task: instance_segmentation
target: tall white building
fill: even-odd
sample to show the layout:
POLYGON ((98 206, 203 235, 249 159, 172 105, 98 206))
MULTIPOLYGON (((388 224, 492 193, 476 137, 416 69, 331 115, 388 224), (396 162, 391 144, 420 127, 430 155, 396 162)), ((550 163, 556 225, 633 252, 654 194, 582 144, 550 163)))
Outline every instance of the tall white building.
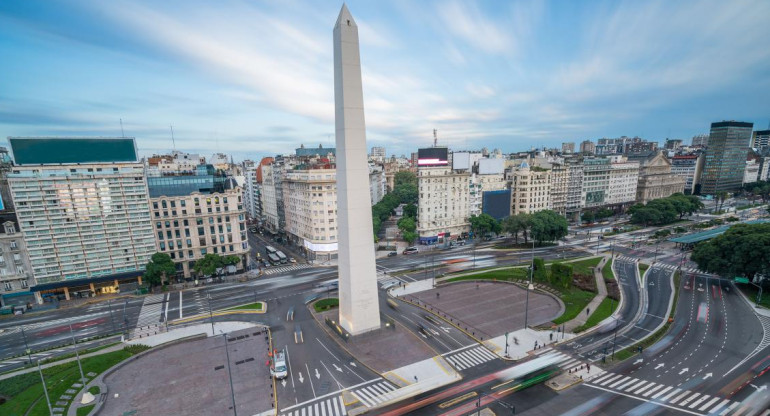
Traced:
POLYGON ((531 214, 540 211, 550 209, 551 205, 550 195, 551 191, 551 170, 535 166, 531 168, 528 162, 523 162, 511 173, 511 211, 512 215, 521 214, 531 214))
POLYGON ((384 162, 386 157, 386 149, 383 147, 374 146, 371 149, 370 157, 375 160, 379 161, 380 162, 384 162))
POLYGON ((463 234, 469 230, 470 206, 469 202, 470 188, 470 175, 468 171, 453 170, 448 163, 448 150, 444 148, 432 148, 428 149, 419 149, 417 178, 419 196, 417 229, 421 243, 426 244, 442 243, 446 237, 463 234))
POLYGON ((607 192, 605 200, 605 205, 617 205, 630 204, 635 201, 636 196, 639 172, 639 163, 635 162, 628 162, 626 157, 621 156, 614 156, 611 159, 607 192))
POLYGON ((385 170, 382 165, 369 165, 369 178, 370 198, 372 205, 374 205, 382 200, 386 193, 386 183, 385 170))
POLYGON ((275 231, 279 229, 279 224, 278 203, 276 186, 273 167, 273 164, 261 165, 262 175, 262 190, 261 197, 264 221, 267 228, 275 231))
POLYGON ((283 183, 286 212, 286 226, 285 230, 289 239, 299 246, 303 247, 309 258, 322 261, 336 258, 338 246, 337 237, 337 194, 336 169, 309 169, 288 171, 283 179, 283 183))
POLYGON ((36 290, 63 292, 68 299, 70 289, 94 292, 108 291, 118 285, 120 280, 138 278, 155 250, 155 241, 149 207, 147 183, 144 174, 144 165, 138 161, 134 138, 19 138, 10 137, 9 141, 13 150, 16 163, 8 177, 20 227, 27 245, 33 274, 38 286, 36 290))

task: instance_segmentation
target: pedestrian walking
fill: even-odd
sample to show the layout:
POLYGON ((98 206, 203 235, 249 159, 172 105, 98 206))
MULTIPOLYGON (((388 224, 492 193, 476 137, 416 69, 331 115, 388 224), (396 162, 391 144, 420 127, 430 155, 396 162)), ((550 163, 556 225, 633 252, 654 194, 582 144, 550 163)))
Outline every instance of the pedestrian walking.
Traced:
POLYGON ((436 293, 437 298, 439 298, 439 292, 436 293))

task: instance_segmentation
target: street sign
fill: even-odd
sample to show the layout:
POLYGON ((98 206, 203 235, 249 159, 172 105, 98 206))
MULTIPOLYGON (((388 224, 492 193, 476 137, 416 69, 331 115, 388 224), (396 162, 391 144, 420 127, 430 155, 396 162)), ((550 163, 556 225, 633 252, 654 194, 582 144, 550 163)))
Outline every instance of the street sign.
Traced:
POLYGON ((749 284, 749 279, 744 277, 735 277, 734 281, 737 283, 749 284))

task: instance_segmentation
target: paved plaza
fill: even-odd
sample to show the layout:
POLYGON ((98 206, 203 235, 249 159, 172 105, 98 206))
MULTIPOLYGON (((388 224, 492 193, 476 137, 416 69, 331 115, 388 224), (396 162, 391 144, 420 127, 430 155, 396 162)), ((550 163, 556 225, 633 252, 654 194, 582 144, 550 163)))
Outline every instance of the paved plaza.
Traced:
POLYGON ((227 356, 229 352, 235 399, 238 413, 252 415, 272 408, 272 389, 269 368, 266 364, 268 357, 268 343, 261 328, 256 327, 227 333, 229 351, 225 352, 225 337, 221 336, 193 340, 153 351, 145 356, 127 364, 105 378, 109 393, 100 414, 111 415, 170 415, 174 414, 199 415, 232 414, 232 399, 228 374, 227 356))
MULTIPOLYGON (((500 282, 457 282, 405 296, 411 300, 419 300, 420 304, 426 304, 428 309, 442 316, 451 317, 455 324, 478 338, 488 339, 524 328, 526 297, 526 290, 513 284, 500 282)), ((562 314, 564 310, 562 302, 553 296, 530 290, 527 324, 531 327, 551 321, 562 314)))

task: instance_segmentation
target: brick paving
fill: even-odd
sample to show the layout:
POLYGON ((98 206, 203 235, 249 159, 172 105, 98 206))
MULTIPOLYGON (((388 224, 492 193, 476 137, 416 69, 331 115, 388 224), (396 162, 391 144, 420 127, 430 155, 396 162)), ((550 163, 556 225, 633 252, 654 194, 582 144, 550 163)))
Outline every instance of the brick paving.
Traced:
MULTIPOLYGON (((458 282, 444 285, 407 296, 411 299, 416 299, 433 309, 452 318, 457 325, 478 337, 487 339, 524 328, 524 316, 526 301, 526 290, 513 284, 498 282, 458 282)), ((564 306, 555 297, 531 290, 529 297, 528 326, 533 327, 550 321, 563 314, 564 306)))

